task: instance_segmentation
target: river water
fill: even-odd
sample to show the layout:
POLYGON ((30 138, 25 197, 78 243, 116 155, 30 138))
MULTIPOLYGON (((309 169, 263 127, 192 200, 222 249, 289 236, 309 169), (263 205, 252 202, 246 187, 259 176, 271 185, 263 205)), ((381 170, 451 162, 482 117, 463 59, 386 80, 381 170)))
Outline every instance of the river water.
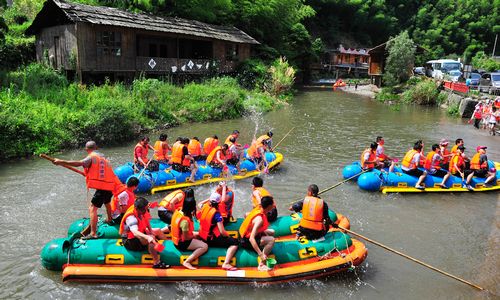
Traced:
MULTIPOLYGON (((287 298, 294 299, 486 299, 495 297, 436 273, 368 243, 369 254, 365 262, 353 272, 336 275, 326 279, 267 286, 223 286, 186 283, 164 285, 158 284, 96 284, 62 283, 60 273, 42 269, 39 258, 40 250, 49 240, 64 236, 70 223, 77 218, 87 216, 87 197, 82 176, 39 159, 33 159, 0 165, 0 299, 48 298, 99 299, 242 299, 246 298, 265 299, 287 298)), ((464 138, 469 156, 477 145, 487 145, 490 160, 500 161, 500 137, 489 137, 485 132, 475 130, 461 120, 448 117, 443 111, 435 108, 403 107, 398 111, 369 99, 338 92, 309 90, 300 92, 290 105, 267 114, 208 124, 190 124, 168 130, 169 137, 184 135, 204 137, 214 134, 225 137, 234 129, 240 129, 242 141, 250 141, 257 123, 259 134, 271 128, 275 134, 275 144, 292 126, 298 126, 279 147, 286 159, 278 170, 265 177, 265 185, 274 195, 281 213, 285 213, 290 201, 303 196, 309 183, 315 183, 322 189, 341 181, 341 168, 359 157, 361 151, 379 134, 385 137, 387 154, 401 158, 416 139, 423 139, 427 147, 445 137, 452 142, 459 137, 464 138)), ((500 214, 498 193, 401 195, 362 192, 354 183, 347 183, 323 195, 330 207, 351 219, 351 229, 451 273, 474 282, 499 295, 499 234, 500 214)), ((240 216, 250 209, 251 179, 231 183, 236 192, 235 216, 240 216)), ((115 166, 131 160, 134 142, 122 147, 102 149, 115 166)), ((210 187, 204 186, 195 189, 197 200, 209 197, 210 187)), ((59 155, 66 159, 81 159, 84 154, 80 149, 59 155)), ((156 200, 162 195, 154 195, 147 198, 156 200)))

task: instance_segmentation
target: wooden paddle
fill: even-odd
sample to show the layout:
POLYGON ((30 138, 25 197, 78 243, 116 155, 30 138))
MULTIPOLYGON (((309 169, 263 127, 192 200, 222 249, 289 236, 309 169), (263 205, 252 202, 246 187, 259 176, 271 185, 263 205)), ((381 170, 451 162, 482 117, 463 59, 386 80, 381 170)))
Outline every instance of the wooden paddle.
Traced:
MULTIPOLYGON (((58 165, 80 174, 83 176, 85 176, 84 172, 73 167, 65 165, 58 165)), ((39 154, 40 157, 50 161, 53 162, 55 161, 55 158, 49 156, 45 154, 39 154)))
POLYGON ((412 261, 428 268, 449 277, 459 281, 477 289, 483 291, 485 289, 477 285, 444 271, 430 265, 426 263, 409 256, 401 252, 391 248, 381 243, 366 237, 360 234, 339 226, 338 228, 350 234, 354 235, 363 239, 382 248, 401 256, 412 261))
POLYGON ((293 129, 297 127, 295 126, 291 128, 287 133, 276 145, 272 150, 274 151, 281 143, 293 130, 293 129))

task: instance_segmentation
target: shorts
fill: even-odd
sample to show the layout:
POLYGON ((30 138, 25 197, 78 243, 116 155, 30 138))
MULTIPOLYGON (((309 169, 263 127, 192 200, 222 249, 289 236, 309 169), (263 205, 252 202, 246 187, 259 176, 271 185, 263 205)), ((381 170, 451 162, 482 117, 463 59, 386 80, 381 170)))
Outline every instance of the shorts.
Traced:
POLYGON ((236 239, 232 237, 226 237, 221 236, 217 237, 210 238, 205 242, 207 243, 209 247, 215 247, 226 248, 230 246, 237 245, 239 244, 239 241, 236 239))
POLYGON ((174 213, 167 210, 158 210, 158 215, 159 219, 169 225, 171 224, 171 221, 173 214, 174 213))
POLYGON ((465 176, 467 176, 471 174, 472 173, 474 173, 473 177, 474 176, 481 178, 486 178, 488 174, 488 171, 485 169, 482 169, 478 170, 466 170, 465 172, 465 176))
POLYGON ((442 178, 448 174, 448 172, 440 169, 438 170, 434 170, 434 174, 432 171, 428 171, 428 172, 430 175, 442 178))
POLYGON ((315 240, 321 238, 325 236, 327 232, 328 231, 324 230, 319 231, 306 228, 304 228, 301 226, 299 226, 298 229, 297 235, 306 237, 309 240, 315 240))
POLYGON ((100 190, 96 190, 91 201, 92 205, 98 208, 101 208, 103 204, 109 204, 113 195, 111 191, 100 190))
POLYGON ((181 251, 187 251, 192 241, 192 239, 185 241, 180 241, 178 245, 176 245, 174 244, 177 249, 181 251))
POLYGON ((225 162, 228 164, 233 165, 237 165, 239 163, 239 159, 237 158, 232 158, 230 159, 229 159, 225 162))
POLYGON ((191 171, 189 166, 185 166, 178 164, 172 164, 172 169, 179 172, 189 172, 191 171))
POLYGON ((440 165, 441 169, 444 170, 448 171, 449 169, 449 163, 443 163, 441 164, 440 165))
POLYGON ((122 238, 122 241, 124 246, 127 250, 134 251, 143 251, 148 250, 148 245, 143 245, 139 239, 137 238, 130 239, 126 238, 122 238))
MULTIPOLYGON (((245 249, 250 250, 254 250, 253 246, 252 245, 249 240, 249 238, 241 238, 240 241, 240 246, 245 249)), ((257 245, 261 246, 260 245, 261 241, 261 236, 257 237, 256 238, 257 245)))
POLYGON ((418 177, 422 176, 424 172, 421 170, 417 168, 413 169, 412 169, 408 171, 403 170, 404 173, 409 175, 412 176, 418 177))

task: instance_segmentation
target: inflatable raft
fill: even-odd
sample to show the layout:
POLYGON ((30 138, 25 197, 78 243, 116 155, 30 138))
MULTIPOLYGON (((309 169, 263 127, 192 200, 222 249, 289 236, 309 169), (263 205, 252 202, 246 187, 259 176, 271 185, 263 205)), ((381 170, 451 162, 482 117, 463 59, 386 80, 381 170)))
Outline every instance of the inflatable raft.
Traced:
POLYGON ((173 267, 162 270, 151 268, 153 258, 146 252, 127 251, 122 244, 122 239, 97 239, 84 241, 80 240, 56 239, 48 243, 41 252, 42 265, 49 270, 62 270, 63 281, 126 282, 142 282, 146 281, 161 282, 195 281, 205 283, 252 283, 257 282, 268 283, 307 279, 324 276, 351 268, 362 263, 368 253, 364 244, 339 231, 328 232, 325 237, 314 241, 310 241, 306 239, 282 238, 277 239, 270 257, 275 259, 277 263, 271 271, 257 271, 259 259, 255 252, 240 248, 231 263, 239 269, 235 271, 228 271, 221 269, 226 253, 226 248, 211 248, 192 265, 199 266, 199 270, 188 270, 182 267, 182 262, 192 253, 179 251, 170 240, 162 241, 165 249, 161 254, 161 260, 173 267))
MULTIPOLYGON (((471 192, 463 186, 462 177, 452 176, 447 180, 446 184, 447 190, 438 186, 442 182, 442 178, 433 176, 428 174, 423 183, 425 190, 421 190, 414 188, 419 178, 403 173, 400 166, 396 166, 393 172, 389 173, 387 168, 382 171, 378 170, 373 170, 363 173, 359 161, 344 167, 342 174, 345 179, 355 176, 357 174, 362 174, 355 178, 359 187, 364 190, 369 191, 380 191, 383 193, 411 193, 434 192, 471 192)), ((495 185, 487 188, 484 184, 485 179, 474 177, 471 181, 471 186, 474 187, 474 192, 500 191, 500 163, 491 161, 488 161, 489 168, 496 168, 496 174, 495 185)))
MULTIPOLYGON (((270 223, 270 228, 275 230, 275 236, 280 237, 289 236, 295 234, 299 225, 301 213, 294 213, 287 216, 279 216, 276 221, 270 223)), ((100 238, 113 239, 120 238, 119 231, 119 224, 109 225, 105 223, 101 223, 98 228, 97 234, 100 238)), ((87 218, 77 220, 70 225, 68 231, 68 237, 72 237, 75 233, 76 235, 89 225, 89 219, 87 218)), ((235 238, 239 238, 239 233, 238 231, 244 219, 242 218, 235 219, 232 219, 225 227, 227 233, 235 238)), ((350 225, 348 218, 340 214, 334 212, 330 210, 329 215, 331 220, 341 227, 349 229, 350 225)), ((152 228, 162 228, 167 225, 159 219, 155 218, 150 221, 152 228)), ((199 228, 199 224, 197 220, 194 220, 194 227, 196 232, 199 228)), ((167 237, 171 237, 168 234, 167 237)))
MULTIPOLYGON (((169 164, 159 163, 159 171, 152 171, 146 170, 139 180, 139 184, 135 192, 140 193, 150 192, 153 194, 157 192, 182 188, 216 182, 226 179, 221 176, 222 168, 216 168, 206 165, 205 161, 197 161, 198 167, 194 182, 188 181, 191 172, 178 172, 169 168, 169 164)), ((239 175, 236 166, 228 165, 229 170, 232 175, 230 179, 238 180, 259 175, 261 173, 256 169, 256 165, 251 160, 247 159, 241 162, 240 167, 242 174, 239 175)), ((133 164, 134 163, 130 162, 115 168, 114 172, 122 183, 126 183, 127 179, 132 176, 138 177, 139 173, 134 173, 133 164)), ((283 160, 283 155, 280 153, 266 152, 266 160, 269 162, 268 169, 272 169, 278 166, 283 160)))

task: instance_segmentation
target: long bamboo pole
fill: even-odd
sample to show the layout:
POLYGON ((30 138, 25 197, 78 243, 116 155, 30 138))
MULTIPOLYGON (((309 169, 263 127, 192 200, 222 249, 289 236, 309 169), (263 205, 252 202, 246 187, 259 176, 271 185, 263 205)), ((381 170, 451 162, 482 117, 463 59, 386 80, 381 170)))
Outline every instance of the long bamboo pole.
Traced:
MULTIPOLYGON (((59 165, 70 170, 77 173, 82 174, 80 175, 85 176, 84 172, 73 167, 64 165, 59 165)), ((54 162, 55 158, 49 156, 45 154, 40 154, 40 157, 50 161, 53 162, 54 162)))

